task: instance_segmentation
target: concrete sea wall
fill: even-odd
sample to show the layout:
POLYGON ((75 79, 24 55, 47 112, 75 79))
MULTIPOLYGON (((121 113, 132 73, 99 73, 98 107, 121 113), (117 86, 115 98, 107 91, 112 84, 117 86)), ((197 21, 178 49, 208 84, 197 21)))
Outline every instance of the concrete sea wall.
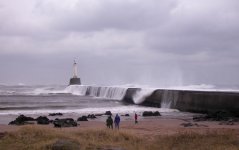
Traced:
MULTIPOLYGON (((239 93, 237 92, 230 92, 208 91, 198 91, 180 90, 176 90, 156 89, 150 96, 146 97, 144 101, 140 105, 150 106, 157 107, 170 108, 177 109, 181 111, 196 112, 201 113, 205 113, 213 111, 228 111, 239 116, 239 93)), ((141 90, 137 88, 129 88, 126 93, 125 98, 124 96, 124 101, 131 103, 135 103, 133 101, 133 96, 137 91, 141 90)))

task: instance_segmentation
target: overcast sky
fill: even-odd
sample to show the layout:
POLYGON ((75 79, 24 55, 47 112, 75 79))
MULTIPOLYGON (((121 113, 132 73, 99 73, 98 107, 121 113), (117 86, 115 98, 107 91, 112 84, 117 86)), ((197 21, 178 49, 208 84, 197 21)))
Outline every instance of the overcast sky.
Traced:
POLYGON ((202 84, 225 84, 230 85, 239 84, 239 0, 233 0, 63 0, 0 0, 0 83, 9 84, 63 84, 67 85, 72 74, 72 68, 73 60, 76 59, 78 64, 78 73, 82 80, 83 84, 109 85, 138 84, 156 86, 202 84))

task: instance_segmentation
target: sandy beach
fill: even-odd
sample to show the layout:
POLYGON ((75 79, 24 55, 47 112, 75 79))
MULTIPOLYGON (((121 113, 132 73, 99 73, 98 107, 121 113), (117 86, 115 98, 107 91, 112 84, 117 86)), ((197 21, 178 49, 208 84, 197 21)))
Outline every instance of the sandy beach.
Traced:
POLYGON ((155 117, 140 117, 138 124, 134 124, 134 119, 130 117, 121 116, 122 120, 120 124, 120 129, 111 129, 107 128, 105 122, 103 120, 106 116, 102 116, 103 118, 96 120, 82 121, 78 121, 78 127, 69 127, 55 128, 53 124, 45 125, 39 125, 35 124, 18 126, 14 125, 8 125, 4 124, 0 125, 0 146, 4 147, 7 150, 12 150, 13 148, 22 149, 54 149, 55 145, 57 147, 75 150, 79 148, 85 150, 143 150, 148 149, 152 150, 165 149, 165 150, 172 149, 186 150, 197 149, 224 149, 235 150, 239 148, 239 122, 236 122, 232 125, 226 125, 227 122, 211 121, 201 121, 197 122, 188 117, 182 118, 184 117, 165 117, 161 116, 155 117))
MULTIPOLYGON (((147 136, 152 137, 150 136, 165 135, 171 135, 179 133, 188 132, 202 133, 206 133, 210 131, 224 131, 231 130, 239 135, 239 122, 234 122, 234 125, 226 125, 226 122, 214 121, 202 121, 196 122, 195 120, 194 122, 192 118, 179 118, 149 117, 141 117, 139 120, 138 124, 135 124, 133 119, 131 118, 126 118, 126 116, 122 122, 121 120, 120 126, 120 130, 129 132, 135 134, 139 136, 147 136), (192 123, 192 126, 186 127, 182 124, 192 123)), ((76 127, 71 127, 61 128, 61 130, 73 131, 78 130, 84 130, 93 129, 102 130, 106 129, 106 126, 104 121, 98 120, 91 120, 87 121, 78 121, 78 126, 76 127)), ((0 127, 0 132, 9 132, 16 131, 23 127, 24 125, 20 126, 12 125, 7 125, 1 124, 0 127)), ((37 125, 35 124, 31 126, 42 126, 48 128, 54 128, 53 124, 47 125, 37 125)))

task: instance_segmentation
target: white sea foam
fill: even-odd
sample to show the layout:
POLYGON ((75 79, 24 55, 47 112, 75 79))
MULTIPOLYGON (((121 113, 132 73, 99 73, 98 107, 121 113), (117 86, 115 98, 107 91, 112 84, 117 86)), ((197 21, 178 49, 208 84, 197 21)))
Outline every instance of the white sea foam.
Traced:
POLYGON ((164 90, 162 98, 161 105, 162 108, 166 108, 170 109, 172 106, 176 105, 176 103, 178 99, 179 93, 179 91, 169 90, 164 90))
POLYGON ((198 90, 202 91, 213 90, 217 90, 215 86, 214 85, 206 84, 201 84, 197 85, 191 85, 177 86, 169 87, 166 89, 170 89, 183 90, 198 90))
POLYGON ((178 110, 174 109, 161 108, 149 107, 142 106, 136 105, 129 105, 131 106, 126 106, 108 107, 99 107, 101 108, 93 107, 77 109, 49 109, 31 110, 19 110, 9 111, 11 110, 2 111, 1 110, 0 115, 15 115, 24 114, 28 115, 39 114, 45 114, 61 112, 62 113, 69 113, 86 114, 92 114, 105 113, 106 111, 110 111, 113 113, 117 113, 121 114, 132 113, 136 112, 140 113, 144 111, 159 111, 160 113, 165 112, 163 113, 175 112, 179 112, 178 110))
POLYGON ((134 95, 133 96, 133 100, 135 104, 139 104, 143 102, 144 101, 146 97, 150 96, 155 90, 156 89, 152 89, 148 88, 150 89, 138 89, 134 95))
POLYGON ((80 95, 85 96, 85 95, 97 97, 111 99, 122 100, 124 97, 127 90, 127 88, 119 87, 104 87, 94 86, 76 85, 73 85, 69 86, 64 90, 72 94, 76 95, 80 95))

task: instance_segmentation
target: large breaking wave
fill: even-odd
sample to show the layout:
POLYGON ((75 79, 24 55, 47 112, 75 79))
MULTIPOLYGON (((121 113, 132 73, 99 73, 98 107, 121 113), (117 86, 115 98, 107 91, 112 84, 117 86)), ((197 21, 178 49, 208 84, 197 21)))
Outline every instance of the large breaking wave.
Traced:
POLYGON ((65 90, 65 92, 70 93, 76 95, 88 96, 92 96, 96 97, 112 99, 121 100, 123 99, 128 88, 120 87, 107 87, 93 86, 75 85, 70 85, 72 86, 68 86, 65 90))

